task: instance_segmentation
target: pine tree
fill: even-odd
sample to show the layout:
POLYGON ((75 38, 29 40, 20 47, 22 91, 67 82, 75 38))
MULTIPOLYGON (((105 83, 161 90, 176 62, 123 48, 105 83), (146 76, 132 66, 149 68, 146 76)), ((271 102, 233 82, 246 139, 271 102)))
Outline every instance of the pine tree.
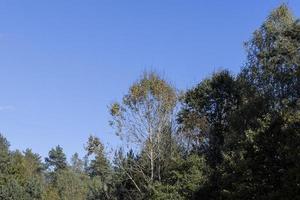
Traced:
POLYGON ((67 167, 66 155, 65 154, 63 151, 62 147, 60 147, 59 145, 54 148, 51 149, 48 154, 48 157, 46 158, 45 159, 46 166, 49 168, 53 168, 54 170, 54 171, 66 169, 67 167))

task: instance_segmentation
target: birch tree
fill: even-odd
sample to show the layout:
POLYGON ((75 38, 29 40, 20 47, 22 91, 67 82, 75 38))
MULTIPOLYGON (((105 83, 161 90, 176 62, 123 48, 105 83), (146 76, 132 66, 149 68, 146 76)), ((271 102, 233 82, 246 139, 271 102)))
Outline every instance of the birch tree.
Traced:
POLYGON ((112 117, 110 123, 115 129, 117 135, 130 144, 136 145, 139 149, 144 151, 150 165, 149 182, 152 182, 155 178, 160 179, 160 171, 159 166, 155 170, 155 163, 161 159, 161 153, 160 146, 165 128, 172 125, 172 119, 177 100, 176 90, 165 80, 155 73, 151 72, 152 73, 144 73, 140 80, 139 80, 130 87, 128 93, 123 98, 122 103, 115 103, 111 105, 110 110, 112 117))

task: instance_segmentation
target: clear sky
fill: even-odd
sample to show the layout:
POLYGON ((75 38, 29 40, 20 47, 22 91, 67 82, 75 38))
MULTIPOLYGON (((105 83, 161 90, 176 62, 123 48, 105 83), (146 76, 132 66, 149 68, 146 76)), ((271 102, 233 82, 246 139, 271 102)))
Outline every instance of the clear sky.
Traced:
POLYGON ((110 103, 121 98, 126 92, 131 83, 136 80, 144 70, 151 69, 161 73, 180 89, 189 88, 214 71, 221 68, 228 68, 234 73, 238 72, 245 60, 243 42, 250 38, 252 33, 262 22, 271 10, 286 1, 296 16, 300 16, 300 1, 251 0, 247 1, 235 0, 222 1, 178 0, 119 0, 64 0, 39 1, 27 0, 0 0, 0 9, 0 130, 10 142, 12 149, 24 149, 28 147, 45 157, 50 149, 60 143, 68 156, 78 151, 83 156, 83 146, 90 134, 98 135, 107 146, 118 146, 118 139, 108 124, 109 116, 106 108, 110 103))

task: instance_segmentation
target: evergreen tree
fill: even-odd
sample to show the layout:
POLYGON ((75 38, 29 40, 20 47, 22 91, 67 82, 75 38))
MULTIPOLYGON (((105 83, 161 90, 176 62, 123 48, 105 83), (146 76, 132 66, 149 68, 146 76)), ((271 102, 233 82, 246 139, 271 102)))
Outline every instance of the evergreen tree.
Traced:
POLYGON ((84 173, 84 162, 81 158, 80 160, 78 153, 75 153, 71 158, 71 168, 74 172, 79 173, 84 173))
POLYGON ((88 169, 88 173, 91 178, 91 180, 88 186, 89 187, 88 198, 89 199, 97 199, 101 197, 101 199, 112 199, 112 195, 113 191, 112 186, 112 177, 109 162, 105 156, 104 147, 99 138, 94 136, 90 136, 89 138, 86 146, 87 156, 94 156, 94 159, 91 160, 88 169))
POLYGON ((53 168, 54 170, 54 171, 66 169, 67 167, 66 155, 65 154, 63 151, 62 147, 60 147, 59 145, 54 148, 51 149, 48 154, 48 157, 46 158, 45 159, 46 166, 49 168, 53 168))

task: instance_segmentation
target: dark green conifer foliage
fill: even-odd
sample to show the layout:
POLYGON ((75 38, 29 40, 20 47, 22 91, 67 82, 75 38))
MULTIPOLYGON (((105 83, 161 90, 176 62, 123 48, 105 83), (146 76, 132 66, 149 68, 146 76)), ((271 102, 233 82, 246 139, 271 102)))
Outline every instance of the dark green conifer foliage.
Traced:
POLYGON ((45 162, 47 167, 53 167, 54 171, 61 170, 65 169, 67 166, 66 156, 64 152, 63 151, 62 147, 59 146, 59 145, 50 150, 47 158, 45 158, 45 162))

